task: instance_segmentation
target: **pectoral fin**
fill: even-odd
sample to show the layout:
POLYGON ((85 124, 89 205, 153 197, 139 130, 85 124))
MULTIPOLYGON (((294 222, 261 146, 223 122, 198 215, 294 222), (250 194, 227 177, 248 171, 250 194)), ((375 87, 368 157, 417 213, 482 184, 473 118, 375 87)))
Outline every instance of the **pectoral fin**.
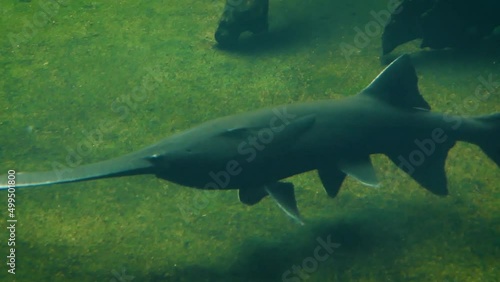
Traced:
POLYGON ((375 171, 372 164, 369 156, 362 157, 358 157, 344 160, 338 162, 338 166, 342 172, 351 176, 355 178, 364 184, 370 186, 375 187, 379 187, 380 184, 375 171))
POLYGON ((305 225, 301 218, 298 208, 294 192, 294 188, 293 184, 289 183, 283 183, 279 182, 271 185, 266 185, 264 188, 267 192, 276 202, 281 209, 290 217, 295 221, 301 225, 305 225))
POLYGON ((242 144, 246 144, 250 139, 257 138, 262 134, 271 134, 272 137, 269 142, 265 144, 265 150, 260 150, 256 158, 263 159, 274 157, 278 154, 284 154, 289 151, 300 137, 314 125, 317 116, 311 113, 310 115, 298 116, 283 123, 279 122, 271 126, 268 119, 256 125, 245 127, 236 127, 227 129, 219 133, 215 138, 221 138, 221 140, 217 140, 217 144, 223 144, 222 150, 216 152, 219 154, 212 158, 221 159, 220 151, 224 152, 229 155, 224 156, 225 158, 238 160, 246 158, 238 151, 225 148, 239 148, 242 144))
POLYGON ((323 185, 328 195, 333 198, 337 195, 346 176, 346 174, 335 166, 328 166, 330 167, 325 167, 318 169, 318 174, 323 185))

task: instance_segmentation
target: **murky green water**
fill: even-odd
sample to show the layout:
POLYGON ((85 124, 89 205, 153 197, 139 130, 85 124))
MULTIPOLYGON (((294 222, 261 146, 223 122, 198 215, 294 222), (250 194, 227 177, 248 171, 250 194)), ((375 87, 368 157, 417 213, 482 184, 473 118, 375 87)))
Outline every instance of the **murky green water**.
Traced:
MULTIPOLYGON (((349 178, 336 199, 328 199, 316 174, 308 173, 289 179, 295 184, 298 203, 307 224, 303 228, 290 221, 269 198, 251 208, 240 204, 235 191, 205 193, 146 176, 79 183, 16 191, 16 275, 9 274, 5 263, 0 267, 0 281, 282 281, 283 277, 297 281, 498 281, 500 248, 500 175, 497 167, 476 146, 460 143, 450 152, 447 164, 450 195, 445 198, 436 197, 423 189, 382 155, 373 158, 383 184, 381 189, 368 188, 349 178), (341 244, 330 251, 319 241, 341 244)), ((374 19, 370 12, 386 10, 387 1, 330 1, 271 1, 270 12, 271 33, 247 41, 248 45, 238 52, 221 51, 214 47, 213 33, 225 1, 158 1, 144 4, 139 1, 100 2, 92 1, 4 1, 2 7, 0 50, 0 172, 50 170, 54 164, 77 165, 118 156, 156 142, 167 136, 210 119, 272 105, 329 98, 336 99, 355 94, 367 85, 383 68, 379 61, 380 35, 376 30, 363 47, 346 57, 340 43, 355 45, 355 27, 363 29, 374 19)), ((500 112, 500 89, 496 89, 485 102, 476 102, 471 97, 478 85, 480 75, 499 81, 500 59, 498 51, 486 44, 476 52, 438 51, 421 51, 416 42, 398 48, 393 56, 411 51, 419 75, 421 92, 435 110, 469 115, 500 112)), ((8 255, 7 192, 0 195, 1 242, 0 255, 5 262, 8 255)))

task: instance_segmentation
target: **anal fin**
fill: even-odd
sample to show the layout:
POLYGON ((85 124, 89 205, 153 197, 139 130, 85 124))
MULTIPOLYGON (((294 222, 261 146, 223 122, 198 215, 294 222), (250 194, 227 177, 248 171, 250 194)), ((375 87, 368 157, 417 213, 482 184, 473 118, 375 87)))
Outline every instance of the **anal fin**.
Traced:
POLYGON ((264 197, 268 195, 267 191, 261 187, 243 187, 238 190, 239 194, 238 194, 240 202, 241 202, 247 205, 254 205, 261 201, 264 197))
POLYGON ((375 187, 379 187, 380 184, 375 171, 371 162, 370 155, 359 157, 355 157, 348 159, 343 160, 338 162, 338 166, 340 170, 346 174, 351 176, 355 178, 364 184, 370 186, 375 187))

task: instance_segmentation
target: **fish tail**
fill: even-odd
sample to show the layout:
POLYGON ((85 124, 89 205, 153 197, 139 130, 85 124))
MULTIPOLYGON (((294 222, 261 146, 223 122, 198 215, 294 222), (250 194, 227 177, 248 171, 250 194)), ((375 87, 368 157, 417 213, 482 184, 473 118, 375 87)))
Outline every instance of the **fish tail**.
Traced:
POLYGON ((500 113, 497 113, 489 115, 473 118, 478 122, 485 127, 485 134, 481 134, 480 138, 476 139, 474 143, 479 146, 486 155, 500 167, 500 113))

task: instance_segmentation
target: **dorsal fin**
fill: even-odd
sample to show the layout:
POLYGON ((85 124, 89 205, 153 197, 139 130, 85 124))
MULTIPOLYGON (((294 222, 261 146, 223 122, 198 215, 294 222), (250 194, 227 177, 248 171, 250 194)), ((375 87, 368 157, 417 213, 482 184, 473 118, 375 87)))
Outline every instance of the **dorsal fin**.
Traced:
POLYGON ((418 88, 418 79, 414 68, 410 60, 409 55, 405 54, 396 59, 379 74, 359 95, 366 95, 373 97, 397 107, 412 109, 429 110, 431 109, 429 105, 421 95, 418 88))

